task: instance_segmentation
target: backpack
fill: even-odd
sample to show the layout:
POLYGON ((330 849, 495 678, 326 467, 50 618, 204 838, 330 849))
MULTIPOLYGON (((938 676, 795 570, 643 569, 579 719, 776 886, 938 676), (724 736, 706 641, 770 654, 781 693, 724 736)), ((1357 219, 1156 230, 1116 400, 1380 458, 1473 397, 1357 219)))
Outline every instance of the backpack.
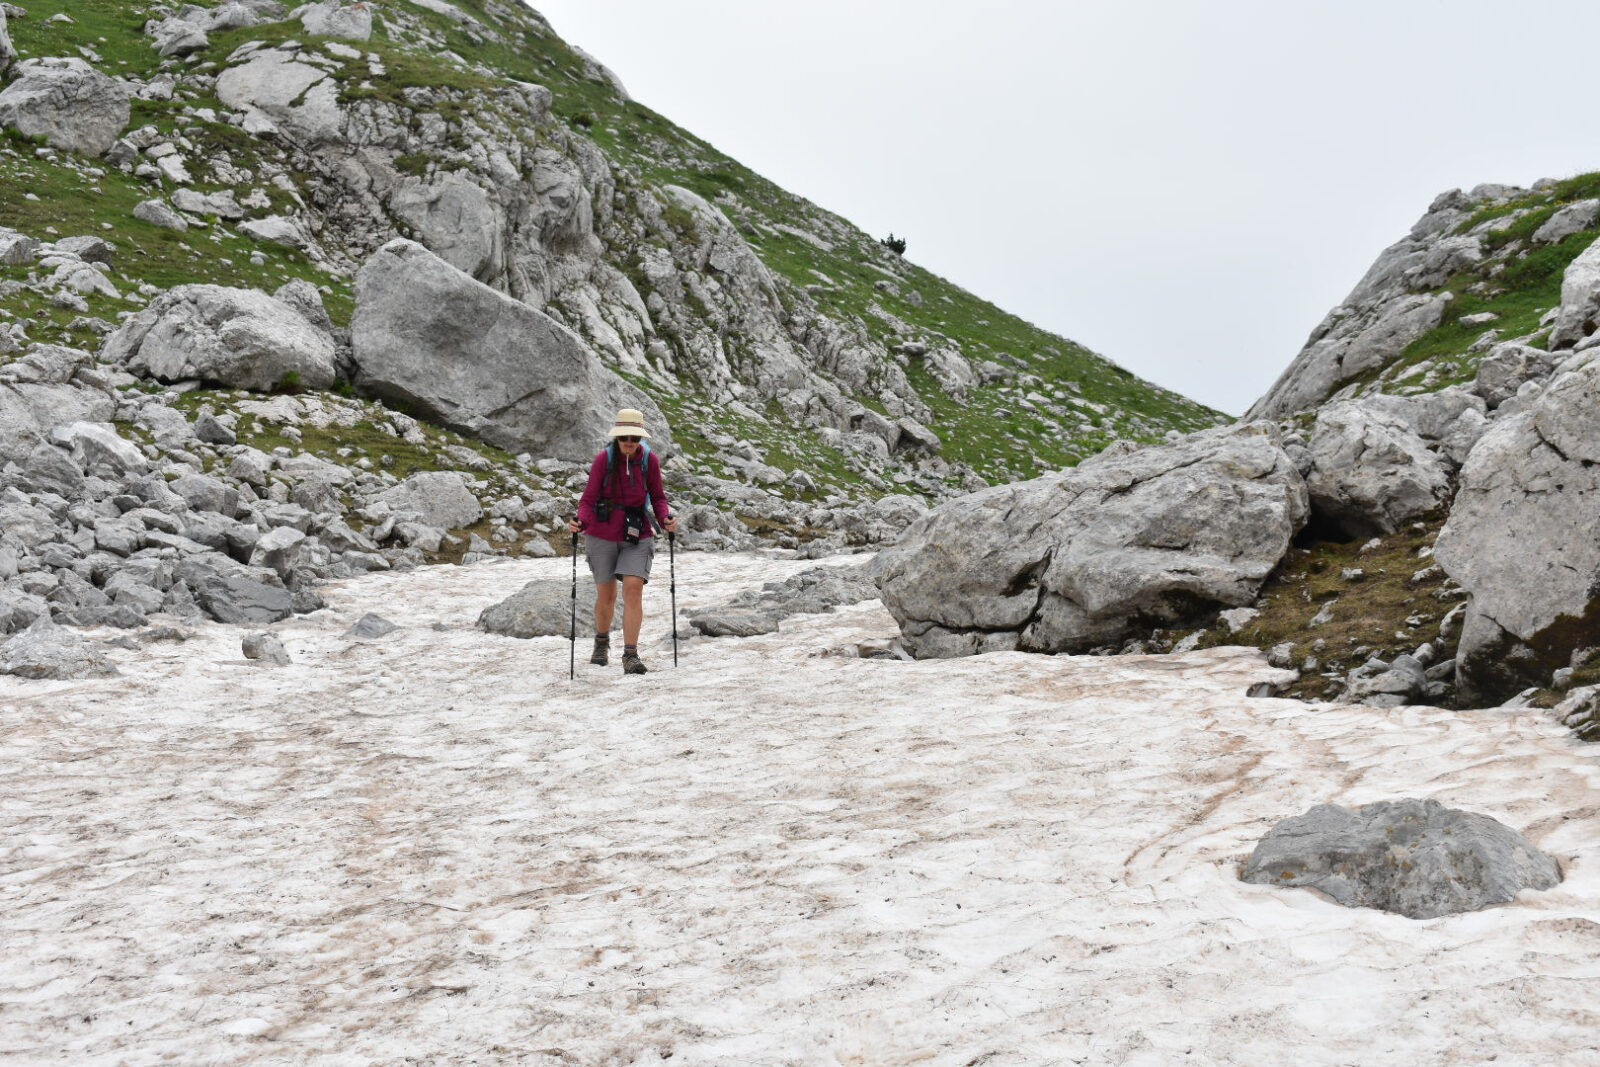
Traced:
MULTIPOLYGON (((641 478, 646 481, 647 491, 647 501, 643 507, 625 509, 638 525, 634 528, 642 527, 647 522, 652 530, 659 529, 659 525, 649 513, 648 486, 647 478, 651 452, 647 443, 641 440, 640 444, 641 478)), ((606 459, 606 470, 602 486, 600 505, 597 509, 603 518, 609 513, 612 507, 621 506, 620 499, 612 500, 608 498, 612 482, 612 471, 617 449, 614 440, 603 449, 606 459)))

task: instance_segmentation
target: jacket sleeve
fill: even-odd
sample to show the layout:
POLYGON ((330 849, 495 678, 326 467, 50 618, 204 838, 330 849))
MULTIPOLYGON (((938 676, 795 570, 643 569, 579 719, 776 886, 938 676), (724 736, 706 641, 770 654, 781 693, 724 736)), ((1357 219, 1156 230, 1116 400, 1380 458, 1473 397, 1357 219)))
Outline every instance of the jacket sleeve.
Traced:
POLYGON ((670 516, 670 506, 664 488, 659 455, 652 451, 647 472, 647 487, 650 499, 653 505, 658 525, 662 525, 670 516))
POLYGON ((601 496, 605 474, 605 453, 601 452, 592 463, 586 486, 578 503, 578 519, 587 528, 591 528, 599 524, 599 518, 595 509, 601 496))

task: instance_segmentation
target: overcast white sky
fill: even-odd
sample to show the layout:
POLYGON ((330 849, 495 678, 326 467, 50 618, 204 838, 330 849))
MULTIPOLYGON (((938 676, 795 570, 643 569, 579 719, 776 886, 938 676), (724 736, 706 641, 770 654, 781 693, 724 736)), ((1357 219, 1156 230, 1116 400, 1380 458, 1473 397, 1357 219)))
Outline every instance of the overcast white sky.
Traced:
POLYGON ((1439 191, 1486 182, 1524 183, 1600 168, 1589 57, 1600 36, 1600 5, 1591 0, 1318 2, 1270 0, 1102 0, 1098 2, 883 0, 531 0, 562 36, 613 68, 633 96, 759 172, 880 237, 892 231, 908 240, 907 257, 1032 322, 1091 347, 1142 376, 1236 415, 1267 389, 1324 314, 1349 291, 1384 246, 1401 237, 1439 191))

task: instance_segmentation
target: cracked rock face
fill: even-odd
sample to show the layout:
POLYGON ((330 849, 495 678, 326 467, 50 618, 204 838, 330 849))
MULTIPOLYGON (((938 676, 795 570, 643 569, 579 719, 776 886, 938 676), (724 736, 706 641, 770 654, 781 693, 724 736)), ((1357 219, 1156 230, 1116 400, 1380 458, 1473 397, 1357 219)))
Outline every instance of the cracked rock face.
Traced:
POLYGON ((1529 409, 1499 420, 1480 441, 1463 468, 1456 500, 1434 551, 1439 562, 1472 596, 1463 625, 1458 664, 1464 694, 1477 701, 1503 699, 1528 686, 1548 684, 1552 670, 1566 666, 1574 650, 1595 644, 1600 631, 1600 501, 1600 427, 1593 415, 1600 406, 1600 364, 1589 352, 1573 358, 1529 409))
POLYGON ((575 335, 545 314, 480 283, 414 242, 396 239, 376 253, 356 278, 357 309, 350 328, 353 356, 360 369, 360 384, 384 397, 413 405, 417 414, 515 453, 524 451, 581 462, 592 458, 619 407, 642 409, 657 449, 671 446, 665 418, 648 396, 608 369, 575 335))
POLYGON ((1002 650, 1076 653, 1124 637, 1139 626, 1176 624, 1218 608, 1249 604, 1308 517, 1307 487, 1269 424, 1255 423, 1196 433, 1165 445, 1109 450, 1074 469, 987 490, 947 503, 913 524, 899 542, 882 552, 881 598, 901 627, 904 646, 919 659, 1002 650))
POLYGON ((127 126, 131 115, 130 93, 124 83, 99 72, 80 59, 52 57, 26 60, 16 65, 16 80, 0 92, 0 126, 13 126, 28 136, 44 136, 52 147, 94 156, 105 154, 127 126))

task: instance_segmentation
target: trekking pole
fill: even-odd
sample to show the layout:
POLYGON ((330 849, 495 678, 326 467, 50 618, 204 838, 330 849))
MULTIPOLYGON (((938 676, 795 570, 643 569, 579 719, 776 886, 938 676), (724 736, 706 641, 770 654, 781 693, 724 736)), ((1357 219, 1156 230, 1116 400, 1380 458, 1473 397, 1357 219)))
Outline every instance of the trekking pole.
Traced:
POLYGON ((575 680, 576 613, 577 577, 577 557, 578 535, 575 531, 571 536, 572 558, 571 611, 569 666, 569 681, 575 680))
POLYGON ((673 623, 674 668, 678 666, 678 622, 676 610, 675 586, 675 532, 668 532, 669 548, 669 587, 671 598, 671 608, 673 623))

